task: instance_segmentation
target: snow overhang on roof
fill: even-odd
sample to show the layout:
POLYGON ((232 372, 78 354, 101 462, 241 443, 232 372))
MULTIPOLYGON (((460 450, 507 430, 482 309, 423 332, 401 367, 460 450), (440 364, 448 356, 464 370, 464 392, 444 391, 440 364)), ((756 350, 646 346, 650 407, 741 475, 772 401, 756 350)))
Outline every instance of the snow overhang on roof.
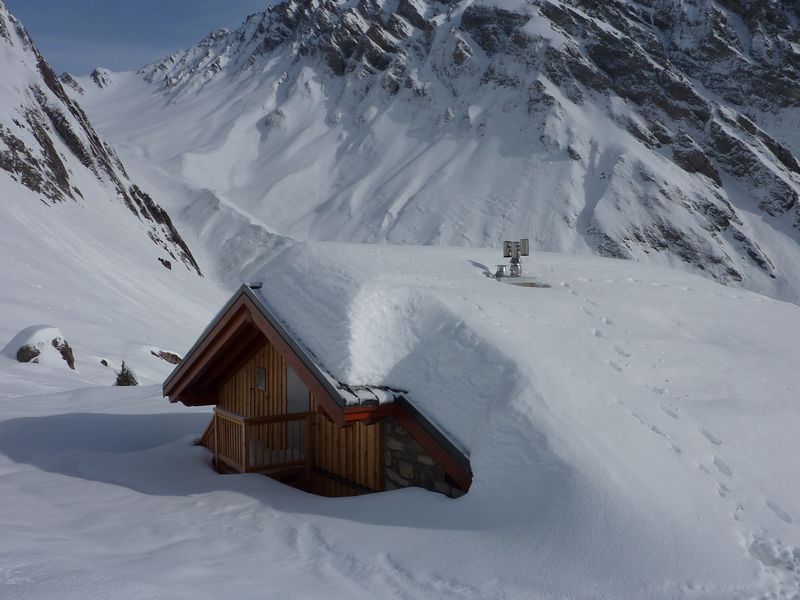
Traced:
POLYGON ((404 395, 405 391, 379 385, 375 386, 362 384, 352 385, 340 382, 322 367, 312 352, 298 340, 258 293, 243 284, 209 324, 183 359, 166 379, 163 386, 164 395, 169 397, 171 402, 182 402, 186 404, 202 404, 211 403, 203 400, 195 401, 196 395, 183 393, 189 382, 183 381, 192 376, 189 372, 193 364, 199 360, 203 352, 210 353, 215 345, 218 352, 225 346, 219 341, 223 330, 233 336, 231 345, 241 342, 242 332, 249 326, 254 329, 261 325, 262 332, 273 344, 284 345, 290 352, 286 354, 289 364, 296 370, 305 370, 317 384, 312 391, 322 400, 332 400, 340 410, 350 406, 367 406, 391 403, 404 395), (252 312, 237 321, 238 310, 248 306, 252 312), (261 319, 263 323, 253 323, 261 319), (292 365, 292 360, 300 362, 292 365), (251 314, 254 309, 258 314, 251 314))
POLYGON ((169 397, 171 402, 183 402, 187 404, 195 404, 191 400, 187 402, 178 385, 179 381, 204 347, 209 345, 226 325, 226 321, 236 310, 237 306, 247 303, 258 311, 259 316, 263 318, 271 331, 279 337, 314 378, 327 395, 331 399, 342 409, 353 406, 375 406, 392 403, 407 395, 406 390, 396 389, 384 385, 350 384, 339 381, 323 367, 313 353, 297 339, 286 324, 279 318, 260 294, 246 285, 242 285, 221 310, 217 314, 182 360, 164 382, 163 387, 164 395, 169 397))
POLYGON ((363 406, 380 405, 394 402, 401 397, 409 395, 407 391, 380 384, 371 384, 363 382, 341 382, 323 366, 324 361, 320 359, 293 333, 291 325, 282 320, 270 306, 267 301, 259 292, 243 285, 241 291, 249 295, 262 311, 263 315, 268 318, 274 327, 279 330, 295 352, 305 358, 308 366, 328 382, 332 390, 336 392, 341 400, 342 406, 363 406))

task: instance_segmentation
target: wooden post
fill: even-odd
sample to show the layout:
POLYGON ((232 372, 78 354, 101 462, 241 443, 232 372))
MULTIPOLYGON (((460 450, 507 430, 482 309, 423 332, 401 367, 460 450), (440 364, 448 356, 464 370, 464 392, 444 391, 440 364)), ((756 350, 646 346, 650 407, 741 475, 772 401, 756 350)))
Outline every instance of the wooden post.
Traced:
POLYGON ((310 492, 311 489, 312 466, 313 456, 313 434, 312 430, 313 426, 313 413, 309 413, 305 419, 305 438, 304 443, 305 472, 304 475, 310 492))
POLYGON ((214 446, 214 467, 217 472, 219 472, 219 446, 218 423, 218 417, 215 411, 213 422, 214 446))
POLYGON ((249 457, 248 434, 248 424, 246 421, 241 423, 242 435, 242 462, 243 472, 248 472, 249 468, 249 457))

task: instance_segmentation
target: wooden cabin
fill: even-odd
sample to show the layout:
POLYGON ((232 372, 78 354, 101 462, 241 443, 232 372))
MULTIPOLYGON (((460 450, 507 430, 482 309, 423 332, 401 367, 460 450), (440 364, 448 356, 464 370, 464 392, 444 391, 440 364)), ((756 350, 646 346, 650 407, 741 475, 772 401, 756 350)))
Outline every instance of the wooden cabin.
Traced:
POLYGON ((214 319, 164 383, 163 395, 189 406, 214 406, 213 416, 198 442, 212 452, 214 466, 219 472, 262 473, 299 488, 324 496, 348 496, 412 486, 421 487, 455 497, 468 491, 472 477, 468 459, 442 432, 413 405, 405 391, 384 386, 356 385, 339 382, 320 366, 320 362, 290 331, 290 325, 282 322, 257 291, 243 285, 214 319))

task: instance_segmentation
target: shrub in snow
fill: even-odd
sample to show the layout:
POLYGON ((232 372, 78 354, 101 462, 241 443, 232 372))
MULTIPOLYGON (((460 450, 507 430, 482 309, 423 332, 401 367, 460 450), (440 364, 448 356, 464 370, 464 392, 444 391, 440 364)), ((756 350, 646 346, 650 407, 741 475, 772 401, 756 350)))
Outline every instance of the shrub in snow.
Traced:
POLYGON ((116 386, 135 386, 139 384, 134 373, 126 364, 123 360, 119 373, 117 371, 117 377, 115 383, 116 386))

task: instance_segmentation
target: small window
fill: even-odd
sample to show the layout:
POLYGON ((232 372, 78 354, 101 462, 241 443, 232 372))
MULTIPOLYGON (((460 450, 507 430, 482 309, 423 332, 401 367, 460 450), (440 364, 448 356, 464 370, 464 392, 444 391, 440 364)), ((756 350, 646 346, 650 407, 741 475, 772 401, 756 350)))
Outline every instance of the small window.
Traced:
POLYGON ((260 391, 266 391, 266 368, 257 367, 256 370, 256 389, 260 391))

